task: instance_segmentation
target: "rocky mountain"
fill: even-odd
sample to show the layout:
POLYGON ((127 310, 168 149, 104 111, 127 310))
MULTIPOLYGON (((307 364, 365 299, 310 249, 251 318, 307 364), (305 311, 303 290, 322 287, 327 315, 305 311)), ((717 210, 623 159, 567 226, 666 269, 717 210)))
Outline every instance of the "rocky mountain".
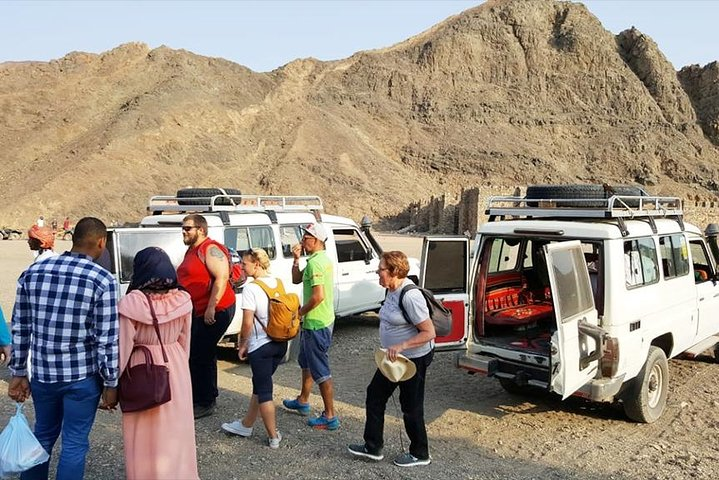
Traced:
POLYGON ((328 210, 357 218, 366 212, 376 217, 395 214, 410 202, 476 185, 523 185, 529 183, 638 182, 657 193, 683 195, 689 192, 719 192, 719 95, 716 64, 686 67, 677 74, 650 38, 633 28, 614 36, 581 4, 548 0, 491 0, 386 49, 360 52, 340 61, 296 60, 270 73, 257 73, 232 62, 163 47, 152 50, 142 44, 127 44, 99 55, 74 52, 51 62, 0 63, 0 225, 28 225, 40 214, 51 217, 95 215, 109 221, 133 221, 143 214, 149 195, 171 193, 188 185, 236 187, 247 193, 322 195, 328 210))

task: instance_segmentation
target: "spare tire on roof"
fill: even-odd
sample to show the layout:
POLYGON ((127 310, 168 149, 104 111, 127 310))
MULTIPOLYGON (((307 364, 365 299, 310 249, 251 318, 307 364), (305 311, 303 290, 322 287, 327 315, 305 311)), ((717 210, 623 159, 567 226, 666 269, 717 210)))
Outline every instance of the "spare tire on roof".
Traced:
MULTIPOLYGON (((644 190, 639 187, 627 185, 572 184, 574 185, 529 185, 527 188, 526 199, 552 200, 557 199, 575 199, 580 201, 574 202, 561 202, 556 205, 558 207, 580 207, 594 208, 606 205, 604 201, 600 202, 584 201, 587 200, 600 199, 605 200, 615 195, 622 196, 646 196, 647 194, 644 190)), ((624 202, 631 207, 638 207, 638 200, 625 200, 624 202)), ((535 207, 539 206, 537 202, 527 202, 528 207, 535 207)), ((620 207, 622 203, 616 202, 615 206, 620 207)))
MULTIPOLYGON (((218 195, 241 195, 240 189, 230 188, 184 188, 177 191, 176 195, 179 205, 209 205, 211 197, 218 195)), ((219 198, 215 201, 215 205, 233 205, 231 199, 225 198, 219 198)))

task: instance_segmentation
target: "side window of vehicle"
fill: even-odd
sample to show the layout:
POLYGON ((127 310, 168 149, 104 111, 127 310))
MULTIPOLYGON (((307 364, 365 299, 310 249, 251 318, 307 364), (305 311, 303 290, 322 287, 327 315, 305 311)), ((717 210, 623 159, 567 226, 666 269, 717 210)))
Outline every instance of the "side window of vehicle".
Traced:
POLYGON ((282 249, 283 256, 286 258, 290 258, 293 256, 291 251, 292 245, 299 244, 302 237, 302 233, 298 225, 294 226, 280 226, 280 234, 282 249))
MULTIPOLYGON (((493 273, 514 270, 517 265, 517 261, 520 250, 521 243, 519 239, 501 238, 494 238, 492 245, 488 272, 493 273)), ((522 260, 524 264, 525 259, 522 260)))
POLYGON ((624 242, 625 281, 628 288, 632 288, 652 284, 657 282, 659 277, 658 272, 657 254, 655 244, 651 238, 640 238, 642 239, 629 240, 624 242))
POLYGON ((659 238, 660 248, 660 252, 662 260, 662 267, 665 280, 666 279, 687 275, 689 272, 688 248, 685 237, 678 233, 677 235, 663 236, 659 238))
POLYGON ((339 263, 355 261, 364 261, 367 254, 367 249, 359 234, 359 232, 353 229, 338 229, 333 231, 336 246, 338 261, 339 263))
POLYGON ((703 242, 699 241, 690 241, 690 248, 694 272, 695 282, 700 283, 707 281, 714 277, 713 268, 703 242))
POLYGON ((261 248, 266 251, 270 259, 276 258, 276 249, 271 227, 266 226, 255 226, 251 227, 227 228, 225 231, 225 245, 228 247, 240 252, 253 248, 261 248))

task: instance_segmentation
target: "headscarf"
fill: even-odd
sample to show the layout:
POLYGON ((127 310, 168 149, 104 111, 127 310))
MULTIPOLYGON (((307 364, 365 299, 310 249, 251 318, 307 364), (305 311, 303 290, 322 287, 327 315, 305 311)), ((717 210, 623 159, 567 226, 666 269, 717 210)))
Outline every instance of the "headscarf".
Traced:
POLYGON ((54 244, 55 237, 53 232, 50 227, 40 227, 35 223, 28 231, 28 236, 37 240, 40 242, 40 248, 47 250, 53 248, 54 244))
POLYGON ((133 263, 133 272, 131 282, 128 288, 128 292, 135 289, 146 290, 165 290, 177 288, 177 277, 176 272, 167 253, 162 249, 158 247, 148 247, 136 253, 133 263))

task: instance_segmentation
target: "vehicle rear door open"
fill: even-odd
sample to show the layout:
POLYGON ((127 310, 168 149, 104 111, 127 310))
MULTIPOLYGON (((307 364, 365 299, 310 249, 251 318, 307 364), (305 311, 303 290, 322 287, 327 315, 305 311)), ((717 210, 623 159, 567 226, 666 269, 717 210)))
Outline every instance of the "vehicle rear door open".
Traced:
POLYGON ((469 284, 470 269, 469 258, 469 239, 463 236, 438 236, 434 237, 424 237, 420 270, 420 286, 432 291, 436 298, 451 310, 453 319, 451 332, 446 336, 435 338, 436 350, 453 350, 465 348, 468 336, 469 284))
POLYGON ((544 245, 544 251, 546 256, 557 328, 551 338, 551 372, 550 389, 566 398, 571 395, 595 376, 600 354, 596 339, 580 331, 585 326, 589 328, 598 326, 598 317, 594 302, 589 276, 580 241, 567 241, 544 245))

